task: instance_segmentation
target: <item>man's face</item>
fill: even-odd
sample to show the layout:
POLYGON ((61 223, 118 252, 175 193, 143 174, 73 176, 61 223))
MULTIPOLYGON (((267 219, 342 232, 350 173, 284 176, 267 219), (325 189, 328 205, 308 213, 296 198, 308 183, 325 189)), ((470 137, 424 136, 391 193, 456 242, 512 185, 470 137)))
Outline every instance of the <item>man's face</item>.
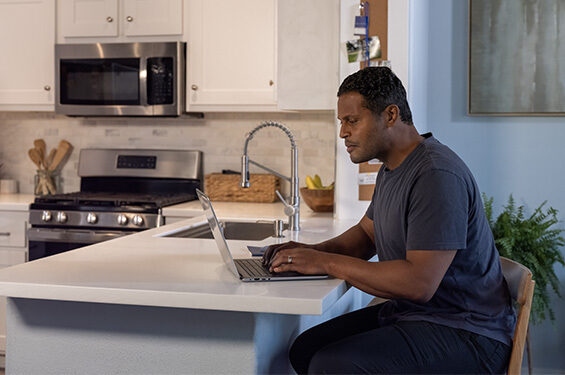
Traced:
POLYGON ((357 92, 349 92, 341 95, 338 99, 338 118, 341 123, 340 133, 339 136, 345 140, 345 145, 353 163, 361 163, 376 158, 382 161, 386 160, 387 148, 388 141, 386 124, 381 115, 375 116, 370 110, 363 106, 365 101, 363 96, 357 92))

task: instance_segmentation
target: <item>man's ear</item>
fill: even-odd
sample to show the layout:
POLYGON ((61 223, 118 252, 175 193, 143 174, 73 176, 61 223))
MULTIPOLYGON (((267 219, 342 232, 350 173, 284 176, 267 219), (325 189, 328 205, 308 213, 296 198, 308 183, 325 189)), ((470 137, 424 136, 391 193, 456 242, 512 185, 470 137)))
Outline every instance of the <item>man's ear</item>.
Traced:
POLYGON ((392 126, 399 118, 399 107, 393 104, 391 104, 386 107, 384 111, 383 111, 385 115, 385 119, 387 123, 387 125, 392 126))

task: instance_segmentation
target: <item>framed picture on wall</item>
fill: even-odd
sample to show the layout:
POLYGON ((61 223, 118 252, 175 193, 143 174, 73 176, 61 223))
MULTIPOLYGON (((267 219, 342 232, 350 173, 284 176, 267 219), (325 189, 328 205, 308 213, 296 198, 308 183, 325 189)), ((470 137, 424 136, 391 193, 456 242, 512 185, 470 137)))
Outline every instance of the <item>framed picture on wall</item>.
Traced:
POLYGON ((470 115, 533 116, 565 116, 565 0, 469 0, 469 84, 468 111, 470 115))

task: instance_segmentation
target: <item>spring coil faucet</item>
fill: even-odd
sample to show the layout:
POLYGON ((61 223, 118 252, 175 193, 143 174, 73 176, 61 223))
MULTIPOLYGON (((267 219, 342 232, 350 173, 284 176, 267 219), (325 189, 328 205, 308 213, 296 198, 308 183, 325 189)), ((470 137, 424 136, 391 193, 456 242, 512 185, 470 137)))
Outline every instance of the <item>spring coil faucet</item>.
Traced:
POLYGON ((284 212, 289 218, 289 229, 293 231, 300 231, 300 203, 299 190, 298 167, 298 153, 293 134, 287 127, 280 123, 272 121, 266 121, 257 126, 246 136, 241 163, 241 188, 248 188, 250 185, 249 163, 253 164, 281 178, 290 182, 291 186, 291 192, 290 203, 287 202, 277 189, 276 194, 285 206, 284 212), (266 127, 275 127, 280 129, 287 135, 290 140, 291 146, 291 176, 287 177, 271 169, 248 158, 248 142, 252 139, 256 132, 266 127))

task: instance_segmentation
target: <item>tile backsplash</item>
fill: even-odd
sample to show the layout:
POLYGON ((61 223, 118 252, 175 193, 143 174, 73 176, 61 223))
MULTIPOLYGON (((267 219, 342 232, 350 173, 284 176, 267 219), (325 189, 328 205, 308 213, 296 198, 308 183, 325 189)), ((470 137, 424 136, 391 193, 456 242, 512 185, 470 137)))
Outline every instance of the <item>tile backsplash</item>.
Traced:
MULTIPOLYGON (((271 120, 285 124, 294 134, 298 148, 300 185, 304 186, 305 175, 318 173, 327 185, 335 178, 335 140, 336 136, 335 113, 331 111, 317 112, 281 113, 208 113, 201 119, 186 115, 176 118, 72 118, 48 112, 0 112, 0 163, 4 164, 0 172, 0 178, 18 179, 21 193, 33 193, 35 166, 27 155, 27 150, 33 146, 33 139, 42 138, 46 141, 48 150, 57 146, 61 139, 67 139, 75 148, 61 173, 62 192, 79 191, 80 180, 77 174, 79 150, 83 148, 183 149, 201 150, 204 155, 204 174, 219 172, 224 168, 239 171, 241 156, 246 134, 262 121, 271 120)), ((265 128, 256 133, 248 148, 250 158, 285 175, 290 175, 290 143, 286 135, 277 128, 265 128)), ((251 166, 251 173, 263 173, 257 167, 251 166)), ((288 194, 288 184, 283 183, 283 191, 288 194)))

